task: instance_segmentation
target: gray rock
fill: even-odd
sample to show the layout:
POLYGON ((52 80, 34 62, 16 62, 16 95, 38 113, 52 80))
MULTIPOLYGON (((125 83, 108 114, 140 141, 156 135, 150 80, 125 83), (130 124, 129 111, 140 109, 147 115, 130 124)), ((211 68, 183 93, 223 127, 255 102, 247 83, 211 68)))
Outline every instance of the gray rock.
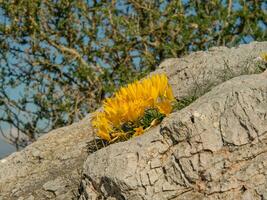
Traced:
POLYGON ((174 58, 168 59, 161 63, 158 70, 152 73, 165 73, 169 76, 169 81, 174 90, 174 93, 177 99, 182 99, 191 96, 198 96, 205 93, 213 87, 231 78, 241 75, 258 73, 266 69, 266 65, 258 59, 261 53, 267 51, 267 42, 253 42, 249 44, 241 45, 238 47, 231 48, 221 47, 214 47, 206 51, 198 51, 182 58, 174 58))
POLYGON ((86 196, 89 200, 91 195, 104 199, 112 197, 118 200, 128 199, 133 200, 192 199, 266 199, 267 177, 267 105, 267 70, 265 74, 241 76, 230 80, 216 87, 187 107, 180 111, 172 114, 163 121, 161 125, 141 136, 128 141, 111 145, 88 156, 84 166, 84 182, 95 188, 88 193, 85 189, 80 196, 86 196), (161 153, 164 148, 165 152, 161 153))
POLYGON ((78 187, 80 183, 81 173, 83 163, 87 156, 87 142, 93 139, 93 133, 90 124, 90 115, 87 118, 80 122, 67 127, 61 128, 53 131, 41 137, 35 142, 21 151, 15 153, 0 161, 0 199, 3 200, 32 199, 72 199, 77 193, 78 187))

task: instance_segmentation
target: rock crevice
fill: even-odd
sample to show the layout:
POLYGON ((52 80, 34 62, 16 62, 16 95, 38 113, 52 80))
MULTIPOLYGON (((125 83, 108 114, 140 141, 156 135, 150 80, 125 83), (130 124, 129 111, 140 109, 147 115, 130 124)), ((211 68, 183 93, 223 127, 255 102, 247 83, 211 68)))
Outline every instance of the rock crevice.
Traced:
MULTIPOLYGON (((88 156, 87 160, 84 165, 83 173, 90 177, 101 190, 103 177, 111 181, 110 191, 113 185, 120 186, 120 190, 116 194, 122 196, 126 199, 199 199, 242 199, 249 195, 253 199, 266 199, 267 179, 266 175, 267 167, 266 159, 267 155, 267 106, 263 106, 267 101, 267 78, 261 75, 240 76, 230 80, 216 87, 189 106, 178 112, 172 114, 163 121, 161 125, 142 136, 126 142, 112 145, 88 156), (130 172, 132 162, 137 162, 137 168, 130 172), (151 163, 155 163, 156 158, 158 164, 156 168, 152 167, 151 163), (140 155, 138 160, 130 155, 140 155), (142 144, 137 148, 138 143, 142 144)), ((100 191, 102 199, 109 198, 109 194, 104 194, 100 191)))

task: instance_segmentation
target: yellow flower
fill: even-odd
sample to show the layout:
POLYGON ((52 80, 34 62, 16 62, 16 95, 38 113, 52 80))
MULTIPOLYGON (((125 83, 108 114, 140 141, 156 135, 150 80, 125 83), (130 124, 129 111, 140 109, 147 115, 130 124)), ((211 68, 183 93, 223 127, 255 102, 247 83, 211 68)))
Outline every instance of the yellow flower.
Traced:
POLYGON ((140 117, 143 115, 146 107, 146 105, 144 101, 140 99, 136 99, 138 100, 134 100, 129 103, 126 103, 122 104, 122 109, 124 112, 122 118, 122 120, 126 122, 129 121, 134 122, 140 117))
POLYGON ((97 133, 98 137, 99 137, 107 141, 110 141, 111 139, 111 138, 107 131, 102 131, 104 130, 99 129, 97 133))
POLYGON ((144 132, 143 127, 141 126, 137 128, 134 128, 135 131, 134 136, 138 136, 143 134, 144 132))
POLYGON ((170 101, 168 100, 167 100, 157 103, 156 107, 157 107, 160 113, 166 115, 166 116, 170 114, 172 110, 172 105, 170 101))
POLYGON ((113 139, 111 140, 110 141, 110 142, 114 142, 115 141, 119 138, 124 138, 125 137, 126 139, 126 133, 122 132, 118 131, 120 132, 115 132, 111 133, 111 135, 113 139))
POLYGON ((262 54, 261 52, 260 58, 266 62, 267 62, 267 52, 263 52, 262 54))
MULTIPOLYGON (((140 81, 136 81, 126 86, 121 88, 115 93, 113 97, 105 99, 103 105, 103 111, 97 112, 92 122, 92 124, 97 131, 97 136, 105 140, 110 141, 114 141, 119 136, 113 133, 116 130, 122 130, 122 125, 126 123, 130 123, 136 125, 139 119, 143 117, 146 110, 149 109, 158 109, 160 113, 167 115, 172 111, 172 102, 174 98, 171 87, 168 83, 167 76, 164 74, 157 74, 149 77, 140 81)), ((141 134, 144 130, 139 127, 135 131, 134 135, 141 134)))
POLYGON ((92 125, 98 129, 97 135, 101 138, 108 141, 111 139, 109 133, 112 129, 110 122, 103 113, 97 113, 97 115, 93 118, 92 125))
POLYGON ((174 101, 175 99, 174 94, 173 96, 173 92, 172 89, 169 85, 164 92, 164 97, 170 101, 174 101))

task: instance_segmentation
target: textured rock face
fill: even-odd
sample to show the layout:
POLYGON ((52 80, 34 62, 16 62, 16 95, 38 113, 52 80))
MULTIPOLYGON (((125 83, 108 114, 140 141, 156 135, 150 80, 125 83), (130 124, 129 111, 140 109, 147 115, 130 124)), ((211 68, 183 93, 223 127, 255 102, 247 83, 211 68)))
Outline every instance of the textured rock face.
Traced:
POLYGON ((93 132, 90 126, 90 115, 82 121, 71 126, 52 131, 25 149, 10 156, 0 161, 0 200, 14 199, 25 200, 60 199, 86 199, 131 200, 196 199, 267 199, 267 80, 267 72, 256 75, 239 76, 243 74, 254 74, 267 67, 265 63, 257 60, 261 52, 267 52, 267 42, 255 43, 230 49, 224 47, 214 48, 207 52, 197 52, 181 59, 169 59, 162 63, 156 73, 165 72, 168 76, 177 100, 204 94, 189 106, 168 116, 162 123, 145 134, 126 142, 114 144, 89 155, 87 151, 87 142, 93 141, 93 132))
POLYGON ((187 98, 189 96, 202 94, 213 87, 231 78, 244 74, 252 74, 257 73, 265 67, 257 59, 261 53, 267 51, 267 42, 254 42, 247 45, 241 45, 237 48, 215 47, 212 48, 208 51, 200 51, 189 55, 183 58, 166 59, 159 67, 160 69, 153 73, 160 73, 164 72, 168 75, 170 84, 173 86, 175 97, 179 99, 187 98))
POLYGON ((90 116, 87 117, 87 118, 80 122, 67 127, 55 130, 43 136, 37 141, 20 152, 16 152, 4 159, 0 160, 0 200, 24 200, 59 199, 70 199, 76 195, 80 180, 82 167, 84 161, 88 155, 86 146, 88 141, 92 139, 92 131, 89 124, 90 116))
POLYGON ((83 193, 80 199, 94 199, 98 197, 122 200, 126 199, 137 200, 188 199, 267 199, 267 95, 267 71, 266 74, 237 77, 220 85, 200 98, 188 107, 165 118, 162 124, 142 136, 123 143, 114 144, 95 153, 90 155, 84 165, 84 177, 82 183, 83 193))

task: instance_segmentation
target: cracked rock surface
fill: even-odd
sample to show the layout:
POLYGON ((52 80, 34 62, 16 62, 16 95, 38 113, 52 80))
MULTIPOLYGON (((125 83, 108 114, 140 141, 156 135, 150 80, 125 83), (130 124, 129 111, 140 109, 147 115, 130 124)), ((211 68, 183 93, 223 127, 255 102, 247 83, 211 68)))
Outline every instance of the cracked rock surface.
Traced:
POLYGON ((54 199, 70 199, 77 195, 77 191, 79 184, 82 167, 83 163, 87 156, 87 141, 93 138, 91 128, 89 124, 90 116, 81 121, 70 126, 54 130, 38 139, 38 140, 21 151, 14 153, 6 158, 0 160, 0 200, 31 200, 54 199))
POLYGON ((178 199, 241 199, 247 200, 254 199, 267 200, 267 77, 266 73, 258 74, 266 68, 266 64, 258 59, 259 55, 263 52, 267 52, 267 42, 254 42, 247 45, 242 45, 235 48, 217 47, 204 52, 193 53, 183 58, 175 59, 166 59, 154 73, 166 73, 172 86, 175 96, 179 100, 195 96, 199 98, 189 106, 166 117, 160 125, 151 129, 143 135, 126 142, 114 144, 88 155, 87 143, 93 140, 93 131, 90 125, 91 114, 83 120, 70 126, 51 131, 23 150, 0 160, 0 200, 41 200, 45 199, 116 200, 151 200, 178 199))
POLYGON ((152 73, 166 73, 173 88, 176 99, 182 99, 194 95, 198 96, 204 94, 208 90, 221 83, 234 77, 241 75, 258 73, 267 67, 265 65, 257 60, 262 52, 267 52, 267 42, 253 42, 251 43, 232 48, 222 47, 214 47, 206 51, 198 51, 182 58, 174 58, 168 59, 161 63, 158 70, 152 73))
POLYGON ((114 144, 89 155, 84 165, 82 185, 82 193, 79 199, 113 199, 122 200, 127 199, 136 200, 191 199, 267 199, 267 71, 266 74, 242 76, 232 79, 216 87, 187 107, 180 111, 173 113, 168 117, 164 119, 160 126, 156 127, 145 134, 126 142, 114 144))

